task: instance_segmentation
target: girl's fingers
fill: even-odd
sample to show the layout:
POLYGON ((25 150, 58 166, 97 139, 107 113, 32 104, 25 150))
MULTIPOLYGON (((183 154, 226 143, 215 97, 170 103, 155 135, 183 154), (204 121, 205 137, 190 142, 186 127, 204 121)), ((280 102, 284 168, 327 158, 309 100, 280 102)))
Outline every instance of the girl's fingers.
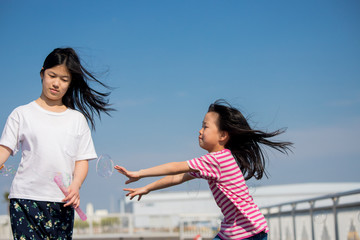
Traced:
POLYGON ((75 208, 79 207, 80 203, 80 199, 79 198, 75 198, 71 200, 65 203, 67 204, 63 205, 66 207, 67 206, 73 206, 71 207, 75 208))
POLYGON ((74 208, 78 208, 80 205, 80 199, 77 199, 73 205, 74 208))
POLYGON ((120 166, 116 165, 117 166, 113 167, 119 171, 122 171, 127 170, 125 168, 120 166))
POLYGON ((134 197, 139 196, 139 200, 138 198, 139 201, 141 197, 141 194, 137 193, 136 190, 137 189, 131 189, 125 188, 122 190, 127 191, 129 192, 126 194, 126 195, 128 198, 129 196, 131 201, 134 197))
POLYGON ((127 184, 128 184, 132 182, 131 180, 128 180, 124 183, 127 184))
POLYGON ((75 208, 79 206, 80 202, 80 198, 79 194, 78 194, 75 192, 73 192, 70 190, 68 195, 63 199, 63 202, 66 202, 64 206, 66 207, 69 206, 73 206, 75 208))

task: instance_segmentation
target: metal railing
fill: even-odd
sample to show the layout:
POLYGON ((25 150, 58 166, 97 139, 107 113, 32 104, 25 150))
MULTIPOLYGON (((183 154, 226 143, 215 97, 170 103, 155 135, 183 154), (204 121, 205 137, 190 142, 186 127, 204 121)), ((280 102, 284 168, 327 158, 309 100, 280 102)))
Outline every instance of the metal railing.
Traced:
POLYGON ((268 206, 261 209, 267 220, 270 228, 269 237, 270 240, 301 240, 305 239, 314 240, 360 240, 359 235, 356 229, 359 229, 360 223, 360 189, 356 190, 332 194, 319 197, 296 201, 289 202, 268 206))

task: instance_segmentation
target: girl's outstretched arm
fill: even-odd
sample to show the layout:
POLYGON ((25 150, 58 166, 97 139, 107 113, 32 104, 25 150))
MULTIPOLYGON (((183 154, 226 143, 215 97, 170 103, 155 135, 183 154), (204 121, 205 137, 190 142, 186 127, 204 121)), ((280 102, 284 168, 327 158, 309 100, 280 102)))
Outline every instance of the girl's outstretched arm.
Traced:
POLYGON ((80 203, 80 188, 86 177, 88 172, 88 160, 81 160, 75 162, 74 178, 72 182, 68 188, 69 193, 67 197, 63 199, 66 203, 67 202, 64 206, 72 206, 75 208, 79 207, 80 203))
POLYGON ((161 176, 170 175, 174 175, 187 172, 194 171, 188 165, 186 161, 182 161, 184 162, 174 162, 168 163, 150 168, 137 171, 129 171, 123 167, 116 165, 115 168, 119 172, 123 174, 129 178, 126 182, 126 184, 137 181, 142 178, 147 177, 161 176))
POLYGON ((0 146, 0 168, 2 167, 5 162, 6 162, 10 155, 11 155, 12 151, 11 149, 5 146, 1 145, 0 146))
POLYGON ((169 187, 180 184, 186 181, 193 179, 194 178, 190 175, 186 173, 182 173, 180 174, 174 175, 170 175, 163 178, 147 185, 143 187, 133 189, 131 188, 124 188, 123 190, 128 192, 125 196, 129 196, 131 201, 134 197, 138 196, 138 201, 140 200, 142 196, 147 194, 152 191, 161 189, 169 187))

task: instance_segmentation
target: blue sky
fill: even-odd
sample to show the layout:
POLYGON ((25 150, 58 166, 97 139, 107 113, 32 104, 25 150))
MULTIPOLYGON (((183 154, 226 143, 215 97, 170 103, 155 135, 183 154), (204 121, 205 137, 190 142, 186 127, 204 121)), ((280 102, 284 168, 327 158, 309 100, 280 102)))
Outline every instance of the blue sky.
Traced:
MULTIPOLYGON (((252 126, 264 130, 273 130, 284 127, 289 129, 279 139, 292 141, 295 145, 294 152, 286 157, 270 151, 268 165, 269 179, 248 182, 253 186, 313 182, 359 182, 360 88, 360 2, 356 0, 334 1, 247 1, 243 0, 215 1, 211 0, 135 1, 16 1, 2 0, 0 4, 0 22, 1 36, 0 43, 1 95, 0 126, 4 126, 7 117, 14 108, 38 98, 41 92, 41 84, 39 74, 44 58, 55 48, 70 46, 76 49, 89 69, 99 74, 99 78, 114 88, 110 100, 117 111, 110 117, 104 115, 98 123, 93 137, 98 154, 110 154, 116 163, 134 170, 172 161, 182 161, 205 154, 197 142, 198 131, 209 104, 222 97, 250 116, 252 126)), ((103 208, 118 210, 117 203, 122 197, 125 178, 115 173, 110 179, 103 179, 95 174, 95 161, 91 161, 88 177, 81 191, 81 206, 85 207, 87 202, 92 202, 96 209, 103 208)), ((10 188, 11 178, 0 176, 0 192, 5 192, 10 188)), ((18 164, 20 158, 20 154, 8 160, 7 164, 18 164)), ((190 185, 185 184, 172 190, 187 190, 190 185)), ((0 206, 0 214, 7 212, 3 201, 0 206)), ((149 182, 145 179, 131 186, 139 186, 149 182)), ((206 182, 202 182, 200 188, 207 189, 206 182)))

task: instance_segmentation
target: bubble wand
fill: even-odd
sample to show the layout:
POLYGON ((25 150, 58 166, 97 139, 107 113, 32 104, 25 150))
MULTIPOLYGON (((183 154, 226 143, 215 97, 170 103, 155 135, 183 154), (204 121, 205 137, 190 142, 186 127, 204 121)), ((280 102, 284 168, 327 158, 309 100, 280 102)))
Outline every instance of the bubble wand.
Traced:
MULTIPOLYGON (((63 193, 66 196, 64 197, 68 196, 69 192, 68 194, 67 190, 64 185, 62 179, 61 175, 56 175, 54 178, 54 180, 57 185, 63 193)), ((81 220, 86 221, 87 217, 85 213, 79 208, 81 207, 76 207, 78 208, 74 208, 77 213, 81 219, 81 220)))

